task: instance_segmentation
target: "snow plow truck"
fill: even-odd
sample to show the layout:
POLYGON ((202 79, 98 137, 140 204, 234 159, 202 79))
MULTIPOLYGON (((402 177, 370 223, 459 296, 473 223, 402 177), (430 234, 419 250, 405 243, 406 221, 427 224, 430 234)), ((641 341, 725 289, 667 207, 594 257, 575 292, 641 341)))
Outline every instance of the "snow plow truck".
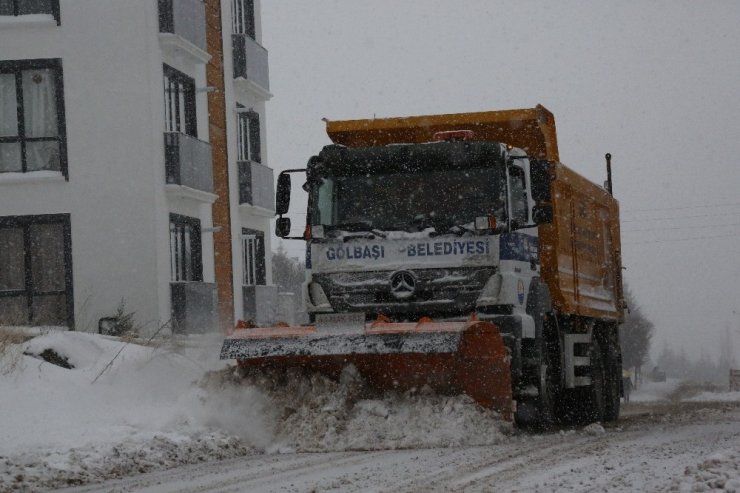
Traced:
POLYGON ((403 391, 427 385, 441 394, 464 394, 521 425, 544 426, 555 422, 580 423, 617 420, 623 388, 618 326, 624 319, 618 202, 611 195, 611 177, 604 187, 594 184, 559 162, 554 116, 540 104, 536 108, 472 113, 325 122, 332 142, 309 160, 306 169, 289 169, 279 174, 276 196, 276 235, 306 242, 306 281, 303 295, 311 324, 300 326, 255 327, 249 322, 226 337, 220 358, 235 359, 242 368, 301 368, 337 378, 346 365, 355 365, 366 384, 379 390, 403 391), (300 174, 309 198, 304 235, 292 236, 288 214, 293 174, 300 174))

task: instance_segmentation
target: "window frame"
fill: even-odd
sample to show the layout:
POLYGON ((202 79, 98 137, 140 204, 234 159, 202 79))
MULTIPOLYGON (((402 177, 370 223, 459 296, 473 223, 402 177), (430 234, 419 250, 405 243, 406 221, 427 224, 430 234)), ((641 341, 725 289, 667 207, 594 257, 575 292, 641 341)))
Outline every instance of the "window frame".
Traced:
POLYGON ((264 232, 247 228, 242 228, 241 236, 242 258, 242 280, 243 286, 249 286, 266 285, 266 265, 265 234, 264 232), (249 262, 249 252, 246 246, 249 240, 254 240, 253 258, 253 262, 249 262), (248 283, 250 275, 254 277, 254 283, 248 283))
POLYGON ((526 173, 522 167, 511 164, 508 168, 509 194, 509 220, 519 222, 519 225, 528 224, 529 218, 529 205, 527 187, 526 173), (521 179, 521 196, 516 199, 513 185, 515 180, 521 179), (523 209, 515 209, 515 204, 520 202, 524 205, 523 209), (516 213, 523 212, 523 217, 516 213))
POLYGON ((237 161, 242 162, 253 162, 261 164, 262 160, 261 151, 261 139, 262 135, 260 117, 259 113, 250 108, 249 110, 237 102, 237 161))
POLYGON ((163 64, 163 84, 165 133, 178 133, 187 135, 198 138, 197 121, 195 79, 182 72, 179 71, 166 64, 163 64), (180 97, 179 84, 182 84, 182 94, 183 100, 181 109, 179 99, 180 97), (172 88, 174 82, 176 88, 175 95, 171 97, 169 92, 172 88), (177 103, 172 107, 171 102, 173 98, 177 103), (182 121, 179 120, 182 112, 182 121))
MULTIPOLYGON (((42 14, 47 13, 53 16, 58 26, 61 24, 60 19, 60 5, 59 0, 50 0, 50 12, 39 12, 36 14, 42 14)), ((20 14, 20 4, 24 0, 9 0, 13 5, 13 14, 0 14, 0 16, 10 16, 17 17, 25 15, 35 15, 33 14, 20 14)))
POLYGON ((22 229, 23 233, 24 281, 24 289, 6 290, 0 291, 0 298, 17 297, 25 296, 28 307, 28 324, 32 323, 34 317, 33 304, 34 297, 39 296, 64 295, 66 299, 66 325, 72 331, 74 327, 74 301, 72 255, 71 220, 70 214, 44 214, 42 215, 10 216, 0 216, 0 229, 22 229), (33 266, 31 260, 32 252, 30 230, 31 226, 47 224, 61 224, 63 238, 64 282, 65 286, 64 290, 35 291, 33 279, 33 266))
POLYGON ((199 219, 193 217, 170 213, 169 218, 170 248, 171 282, 203 282, 202 236, 201 223, 199 219), (188 246, 183 243, 183 251, 177 243, 173 244, 173 238, 178 239, 178 228, 183 228, 185 227, 190 228, 190 243, 189 248, 190 258, 189 260, 190 276, 187 275, 186 263, 180 264, 181 259, 185 258, 185 262, 187 262, 187 251, 188 246))
POLYGON ((256 41, 256 21, 254 0, 232 0, 232 34, 245 35, 256 41))
POLYGON ((14 137, 0 137, 0 143, 21 143, 21 173, 33 172, 38 170, 28 171, 27 154, 26 147, 28 142, 57 141, 59 145, 60 173, 69 181, 67 150, 66 119, 62 59, 27 59, 23 60, 6 60, 0 61, 0 74, 11 74, 15 75, 18 135, 14 137), (22 72, 28 70, 37 70, 39 69, 49 69, 54 71, 54 84, 57 119, 57 134, 56 138, 42 137, 26 137, 24 98, 22 82, 22 72))

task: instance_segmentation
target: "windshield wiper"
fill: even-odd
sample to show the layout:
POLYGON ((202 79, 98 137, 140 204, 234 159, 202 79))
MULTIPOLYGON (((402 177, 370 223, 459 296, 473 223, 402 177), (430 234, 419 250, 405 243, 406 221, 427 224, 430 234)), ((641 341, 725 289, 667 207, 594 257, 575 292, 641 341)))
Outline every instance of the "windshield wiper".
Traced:
POLYGON ((334 230, 343 230, 352 233, 359 233, 355 235, 345 235, 343 239, 362 238, 366 238, 373 239, 377 236, 383 238, 387 237, 387 234, 375 228, 368 222, 360 221, 361 222, 341 223, 330 227, 334 230))
POLYGON ((472 233, 476 233, 475 229, 471 228, 464 224, 454 224, 447 228, 447 232, 452 232, 458 236, 462 236, 466 232, 472 233))

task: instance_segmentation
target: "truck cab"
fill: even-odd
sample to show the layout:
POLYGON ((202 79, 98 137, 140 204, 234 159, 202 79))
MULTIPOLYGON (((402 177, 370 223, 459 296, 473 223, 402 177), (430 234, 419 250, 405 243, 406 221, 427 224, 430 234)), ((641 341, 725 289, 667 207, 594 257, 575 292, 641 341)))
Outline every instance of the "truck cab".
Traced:
POLYGON ((306 187, 309 197, 306 237, 308 278, 304 294, 308 313, 362 312, 371 320, 381 314, 396 321, 413 321, 425 316, 437 319, 464 319, 474 312, 484 318, 501 315, 523 314, 530 280, 539 274, 537 230, 532 220, 533 199, 531 193, 530 163, 523 151, 493 142, 442 141, 425 144, 403 144, 364 148, 351 148, 335 145, 325 147, 319 155, 311 159, 306 172, 306 187))

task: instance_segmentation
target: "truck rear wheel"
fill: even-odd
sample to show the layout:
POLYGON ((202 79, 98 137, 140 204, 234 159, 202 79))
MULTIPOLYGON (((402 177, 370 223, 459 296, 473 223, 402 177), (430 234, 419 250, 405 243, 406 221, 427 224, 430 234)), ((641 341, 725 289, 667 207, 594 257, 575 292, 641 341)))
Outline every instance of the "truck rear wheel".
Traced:
POLYGON ((591 376, 591 385, 585 388, 585 398, 582 402, 581 417, 581 422, 584 424, 603 421, 605 413, 605 390, 606 372, 603 355, 599 342, 595 338, 592 342, 590 355, 591 367, 590 378, 591 376))
POLYGON ((615 421, 619 418, 620 410, 621 384, 621 361, 619 357, 619 349, 610 343, 604 355, 605 378, 604 383, 604 413, 603 417, 604 421, 615 421))
POLYGON ((567 424, 582 425, 603 421, 605 413, 605 399, 604 388, 605 376, 604 359, 598 342, 594 339, 591 344, 589 354, 591 366, 589 374, 591 385, 563 391, 562 397, 557 404, 556 410, 559 421, 567 424))

